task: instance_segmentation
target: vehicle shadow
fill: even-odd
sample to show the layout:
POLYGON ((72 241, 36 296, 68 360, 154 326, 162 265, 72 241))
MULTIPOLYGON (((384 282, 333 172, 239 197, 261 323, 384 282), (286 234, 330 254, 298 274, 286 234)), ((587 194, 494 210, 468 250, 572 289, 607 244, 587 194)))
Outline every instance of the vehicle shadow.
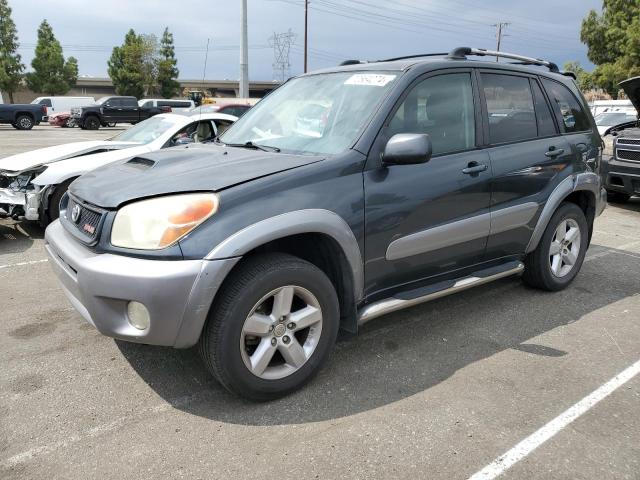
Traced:
POLYGON ((622 203, 612 201, 608 201, 610 205, 625 210, 632 211, 640 213, 640 196, 634 196, 627 201, 622 203))
POLYGON ((40 239, 44 238, 44 229, 35 222, 23 221, 19 221, 8 218, 0 219, 0 254, 20 253, 28 250, 32 245, 35 239, 40 239))
POLYGON ((464 367, 508 349, 514 349, 530 356, 561 357, 572 353, 536 344, 535 337, 578 320, 585 315, 625 298, 640 293, 640 261, 598 246, 600 252, 607 250, 607 255, 595 257, 584 264, 582 271, 569 289, 555 293, 544 292, 526 287, 518 278, 506 279, 383 317, 365 326, 357 337, 343 338, 337 344, 328 366, 309 384, 300 391, 279 400, 261 404, 242 400, 228 393, 206 371, 195 350, 182 350, 116 342, 123 355, 145 382, 160 396, 175 408, 207 419, 245 425, 270 425, 297 424, 345 417, 393 403, 433 387, 464 367))

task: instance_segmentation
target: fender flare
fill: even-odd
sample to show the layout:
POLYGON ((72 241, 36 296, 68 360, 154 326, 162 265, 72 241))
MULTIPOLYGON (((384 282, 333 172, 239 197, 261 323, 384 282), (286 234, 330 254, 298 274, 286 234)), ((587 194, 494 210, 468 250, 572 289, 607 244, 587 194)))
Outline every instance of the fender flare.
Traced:
POLYGON ((205 259, 212 260, 239 257, 260 246, 271 241, 297 234, 316 233, 326 234, 336 241, 342 250, 350 267, 353 281, 355 301, 362 299, 364 284, 364 276, 363 261, 358 243, 350 227, 342 217, 331 211, 323 209, 306 209, 284 213, 258 222, 242 229, 228 237, 211 250, 205 259))
POLYGON ((586 172, 569 176, 558 184, 549 197, 540 215, 532 235, 525 251, 527 254, 536 249, 545 231, 552 216, 564 199, 572 193, 576 191, 587 191, 593 194, 595 205, 600 197, 601 181, 599 175, 593 172, 586 172))

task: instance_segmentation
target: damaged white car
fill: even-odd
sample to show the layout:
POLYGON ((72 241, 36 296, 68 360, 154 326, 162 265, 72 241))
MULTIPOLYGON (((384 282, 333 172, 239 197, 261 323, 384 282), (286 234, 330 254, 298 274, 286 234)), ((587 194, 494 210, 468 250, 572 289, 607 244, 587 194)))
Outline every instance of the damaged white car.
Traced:
POLYGON ((116 161, 129 159, 139 155, 169 147, 212 140, 227 129, 238 118, 232 115, 216 113, 191 116, 173 114, 162 114, 154 116, 107 140, 78 142, 40 149, 0 159, 0 213, 17 219, 23 217, 28 220, 38 220, 44 226, 59 217, 59 202, 71 182, 81 175, 96 168, 116 161))

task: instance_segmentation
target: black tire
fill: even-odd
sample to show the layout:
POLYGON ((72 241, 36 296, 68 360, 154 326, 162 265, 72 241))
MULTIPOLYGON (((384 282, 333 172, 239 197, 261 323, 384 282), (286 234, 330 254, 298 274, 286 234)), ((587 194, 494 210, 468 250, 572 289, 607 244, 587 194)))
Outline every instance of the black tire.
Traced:
POLYGON ((112 128, 116 127, 117 123, 115 122, 111 122, 107 124, 107 126, 112 128))
POLYGON ((580 270, 588 247, 589 228, 583 211, 575 203, 562 203, 553 215, 536 249, 526 256, 523 279, 526 284, 533 287, 549 291, 558 291, 567 287, 574 279, 580 270), (575 262, 571 270, 564 277, 556 276, 552 271, 550 263, 550 249, 556 230, 561 222, 570 219, 575 220, 580 230, 580 248, 575 262))
POLYGON ((626 203, 631 197, 631 195, 622 192, 608 191, 607 192, 607 197, 608 201, 615 203, 626 203))
POLYGON ((71 178, 60 184, 55 186, 55 190, 49 199, 49 206, 47 214, 47 224, 52 222, 59 218, 60 211, 59 208, 60 201, 68 189, 69 185, 75 180, 75 178, 71 178))
POLYGON ((16 117, 16 121, 13 125, 15 129, 22 130, 31 130, 35 124, 34 119, 29 115, 25 114, 21 114, 16 117))
POLYGON ((93 115, 92 115, 88 117, 87 117, 84 122, 83 124, 85 129, 90 130, 97 130, 99 129, 101 124, 99 118, 93 115))
POLYGON ((300 388, 318 372, 327 359, 335 342, 339 327, 339 311, 337 295, 331 282, 321 270, 309 262, 287 254, 271 253, 254 255, 242 261, 231 273, 219 292, 209 313, 208 319, 199 341, 199 351, 207 368, 222 385, 233 393, 254 401, 267 401, 286 395, 300 388), (304 364, 288 376, 278 379, 265 379, 253 374, 243 361, 240 345, 243 326, 253 307, 267 294, 279 288, 291 285, 297 285, 309 291, 315 296, 322 311, 322 324, 320 336, 314 351, 304 364))

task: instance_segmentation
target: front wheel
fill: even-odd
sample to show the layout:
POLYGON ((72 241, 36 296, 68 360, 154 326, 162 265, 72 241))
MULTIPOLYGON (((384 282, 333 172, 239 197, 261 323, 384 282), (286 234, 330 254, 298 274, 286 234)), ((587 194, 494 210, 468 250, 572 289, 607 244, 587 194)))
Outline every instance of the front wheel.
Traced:
POLYGON ((575 203, 562 203, 552 217, 536 249, 528 255, 525 261, 525 270, 522 279, 530 286, 550 291, 556 291, 564 289, 571 283, 578 273, 584 260, 588 244, 589 229, 584 213, 575 203))
POLYGON ((95 116, 89 116, 84 122, 84 128, 88 130, 98 130, 100 127, 100 120, 95 116))
POLYGON ((293 256, 282 254, 262 254, 245 259, 232 273, 217 296, 199 342, 200 353, 209 371, 231 392, 252 400, 265 401, 283 396, 301 387, 318 372, 328 357, 336 338, 339 326, 339 312, 337 296, 333 285, 324 273, 313 264, 293 256))

